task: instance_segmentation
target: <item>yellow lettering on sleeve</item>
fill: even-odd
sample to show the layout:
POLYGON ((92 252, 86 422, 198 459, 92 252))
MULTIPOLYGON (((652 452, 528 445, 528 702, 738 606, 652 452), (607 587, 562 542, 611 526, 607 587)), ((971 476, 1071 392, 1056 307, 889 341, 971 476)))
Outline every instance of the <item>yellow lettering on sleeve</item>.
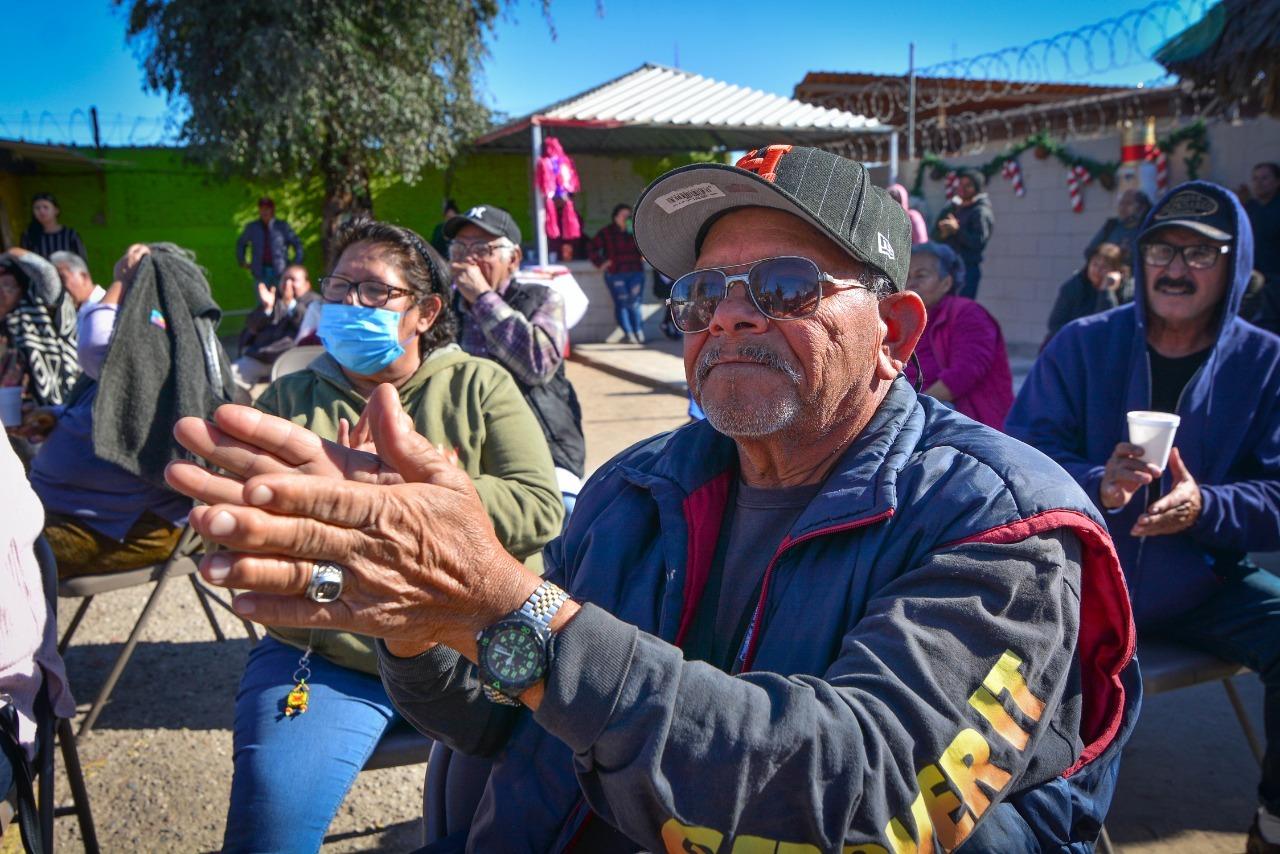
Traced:
POLYGON ((1009 651, 1005 651, 983 681, 983 685, 998 699, 1006 689, 1020 710, 1035 721, 1039 721, 1046 705, 1030 691, 1019 669, 1023 661, 1009 651))
POLYGON ((952 851, 971 834, 975 825, 974 819, 966 812, 962 811, 958 821, 952 817, 962 806, 961 801, 953 791, 937 765, 930 764, 924 767, 917 776, 918 785, 923 797, 939 843, 943 850, 952 851))
POLYGON ((820 848, 807 843, 787 842, 778 841, 756 836, 740 836, 735 839, 731 854, 821 854, 820 848))
POLYGON ((661 832, 664 845, 668 854, 716 854, 723 839, 723 834, 710 828, 687 826, 672 818, 663 825, 661 832))
POLYGON ((979 686, 967 702, 988 721, 996 732, 1010 744, 1020 751, 1025 749, 1029 739, 1029 733, 1023 729, 1006 710, 1002 701, 984 686, 979 686))
POLYGON ((929 815, 922 795, 918 793, 910 808, 911 815, 919 837, 919 843, 897 818, 892 818, 884 831, 893 854, 934 854, 933 830, 929 815))
POLYGON ((990 806, 989 797, 976 785, 980 782, 998 794, 1008 783, 1013 775, 990 763, 990 746, 978 731, 966 728, 958 734, 939 759, 939 763, 975 819, 981 817, 990 806))

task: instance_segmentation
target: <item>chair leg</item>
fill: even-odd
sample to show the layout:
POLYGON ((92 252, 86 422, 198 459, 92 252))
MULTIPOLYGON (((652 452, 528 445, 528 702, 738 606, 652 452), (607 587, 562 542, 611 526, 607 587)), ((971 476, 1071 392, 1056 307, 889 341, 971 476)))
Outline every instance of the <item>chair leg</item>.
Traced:
POLYGON ((237 614, 232 606, 225 599, 207 589, 193 574, 192 578, 206 599, 234 616, 243 626, 252 644, 256 644, 260 639, 255 624, 237 614))
POLYGON ((198 600, 213 631, 218 642, 225 642, 226 638, 208 601, 209 594, 199 582, 195 574, 188 575, 188 577, 198 600))
POLYGON ((37 765, 39 776, 37 784, 37 806, 41 844, 45 851, 53 851, 55 806, 54 797, 54 732, 45 732, 41 742, 37 757, 37 765))
POLYGON ((1255 730, 1249 718, 1248 713, 1231 678, 1221 680, 1255 758, 1262 765, 1264 757, 1264 750, 1255 730))
POLYGON ((1101 829, 1097 847, 1101 854, 1114 854, 1114 849, 1104 824, 1101 829))
POLYGON ((78 732, 79 737, 85 737, 91 730, 107 701, 140 638, 141 633, 157 602, 160 594, 172 576, 165 574, 156 581, 155 587, 138 618, 122 650, 78 732))
POLYGON ((92 595, 84 598, 74 615, 61 640, 58 645, 58 651, 60 655, 64 655, 69 645, 73 635, 83 619, 94 598, 92 595))
POLYGON ((75 735, 69 720, 58 719, 58 735, 65 768, 81 833, 82 841, 86 854, 99 854, 100 850, 77 748, 75 735))

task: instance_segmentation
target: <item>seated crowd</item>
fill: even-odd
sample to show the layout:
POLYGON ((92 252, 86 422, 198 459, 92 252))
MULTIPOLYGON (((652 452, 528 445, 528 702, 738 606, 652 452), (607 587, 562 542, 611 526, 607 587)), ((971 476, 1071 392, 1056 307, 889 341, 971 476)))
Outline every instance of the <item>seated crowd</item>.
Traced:
MULTIPOLYGON (((407 228, 365 219, 346 224, 315 287, 299 263, 262 285, 233 363, 214 334, 221 314, 191 254, 171 244, 131 245, 101 289, 78 254, 0 254, 0 322, 6 347, 2 385, 23 387, 29 404, 10 436, 45 512, 43 529, 63 577, 151 565, 167 556, 188 524, 212 547, 200 562, 205 582, 237 591, 235 610, 268 630, 250 652, 234 703, 233 772, 223 851, 317 850, 355 778, 389 727, 409 724, 432 739, 448 770, 426 790, 428 851, 848 850, 1091 850, 1106 816, 1142 695, 1134 636, 1167 636, 1255 669, 1263 679, 1268 740, 1249 852, 1280 854, 1280 579, 1250 563, 1249 553, 1280 550, 1280 339, 1238 317, 1254 267, 1253 211, 1219 185, 1188 181, 1155 202, 1130 191, 1056 296, 1043 349, 1017 394, 1001 326, 973 297, 991 223, 980 175, 966 173, 959 204, 930 243, 902 188, 875 188, 862 164, 819 150, 770 145, 729 164, 693 164, 661 175, 626 209, 643 259, 671 278, 670 321, 682 335, 691 398, 707 417, 631 447, 586 480, 580 404, 564 370, 568 326, 560 293, 521 274, 520 229, 507 211, 483 204, 449 217, 436 235, 448 256, 407 228), (1167 466, 1127 440, 1127 411, 1175 412, 1181 420, 1167 466), (309 365, 270 381, 273 361, 313 335, 324 349, 309 365), (696 203, 673 207, 664 200, 708 186, 696 203)), ((15 517, 3 531, 9 577, 28 571, 34 522, 15 517)), ((625 330, 634 318, 629 269, 613 292, 625 330)), ((63 711, 71 704, 60 665, 44 665, 63 711)), ((38 639, 20 654, 49 659, 38 639)), ((0 692, 13 664, 0 655, 0 692)))

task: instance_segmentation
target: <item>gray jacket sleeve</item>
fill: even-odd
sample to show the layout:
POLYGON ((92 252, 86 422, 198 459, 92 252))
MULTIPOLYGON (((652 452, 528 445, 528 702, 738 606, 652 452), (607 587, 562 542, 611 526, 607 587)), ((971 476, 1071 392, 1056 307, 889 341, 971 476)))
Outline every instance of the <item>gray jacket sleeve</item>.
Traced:
POLYGON ((929 814, 945 851, 963 841, 990 807, 1012 791, 1057 777, 1079 756, 1079 694, 1069 691, 1079 619, 1079 543, 1072 534, 1053 532, 1006 545, 972 543, 939 550, 882 589, 844 639, 836 660, 820 677, 763 672, 731 676, 702 663, 685 661, 680 650, 588 604, 561 632, 544 699, 534 720, 573 749, 580 784, 592 809, 647 850, 679 850, 687 842, 727 851, 729 839, 793 843, 828 851, 859 843, 899 850, 929 814))

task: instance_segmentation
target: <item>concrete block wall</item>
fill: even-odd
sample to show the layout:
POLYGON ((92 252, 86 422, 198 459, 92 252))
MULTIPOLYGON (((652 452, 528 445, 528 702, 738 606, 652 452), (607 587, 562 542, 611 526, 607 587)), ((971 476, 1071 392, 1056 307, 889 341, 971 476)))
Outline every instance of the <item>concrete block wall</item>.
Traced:
MULTIPOLYGON (((1038 160, 1030 150, 1019 157, 1027 193, 1022 198, 1014 195, 1011 183, 997 174, 987 184, 996 219, 995 231, 986 253, 978 299, 1000 322, 1012 356, 1034 354, 1045 336, 1047 318, 1060 285, 1083 264, 1083 248, 1106 219, 1114 214, 1118 193, 1105 190, 1096 181, 1083 189, 1084 211, 1077 215, 1070 210, 1065 167, 1055 159, 1038 160)), ((1199 175, 1233 189, 1248 179, 1253 164, 1265 160, 1280 161, 1280 121, 1260 117, 1235 124, 1220 122, 1209 127, 1209 152, 1199 175)), ((1100 161, 1115 161, 1120 156, 1120 133, 1104 138, 1066 141, 1070 151, 1100 161)), ((924 179, 925 217, 931 227, 944 203, 942 181, 924 179)), ((956 165, 982 165, 1005 149, 1003 143, 976 154, 946 159, 956 165)), ((1175 184, 1187 178, 1182 151, 1170 158, 1171 181, 1175 184)), ((913 161, 902 164, 902 182, 909 186, 918 165, 913 161)), ((1161 136, 1174 128, 1163 124, 1157 127, 1161 136)), ((882 183, 885 176, 878 169, 872 176, 882 183)))

